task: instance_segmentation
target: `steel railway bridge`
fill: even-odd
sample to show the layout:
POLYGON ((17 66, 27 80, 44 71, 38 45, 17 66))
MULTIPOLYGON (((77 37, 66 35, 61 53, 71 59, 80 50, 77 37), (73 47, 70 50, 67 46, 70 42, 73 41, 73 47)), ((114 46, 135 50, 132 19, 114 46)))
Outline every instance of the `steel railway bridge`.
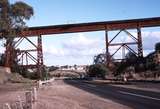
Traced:
MULTIPOLYGON (((160 17, 156 17, 152 18, 136 19, 125 20, 113 21, 99 22, 83 23, 75 24, 55 25, 48 26, 34 27, 30 27, 23 31, 17 34, 16 38, 18 38, 18 40, 14 43, 15 48, 19 46, 19 44, 23 42, 24 38, 26 40, 34 46, 34 48, 31 48, 27 50, 19 50, 20 54, 19 59, 21 62, 21 66, 29 68, 34 67, 38 69, 39 75, 41 75, 40 73, 43 66, 43 60, 42 41, 42 36, 44 35, 57 34, 71 33, 84 32, 101 31, 105 31, 105 36, 106 56, 106 60, 107 60, 106 64, 109 65, 111 58, 122 48, 124 48, 130 51, 139 57, 143 57, 143 53, 142 40, 141 30, 142 28, 151 27, 155 27, 160 26, 160 17), (117 36, 118 37, 121 32, 122 32, 126 33, 127 37, 129 37, 133 39, 135 41, 131 42, 115 43, 113 42, 117 36), (110 41, 108 32, 112 32, 113 31, 119 31, 110 41), (109 46, 110 47, 112 46, 116 46, 118 47, 116 51, 114 53, 110 54, 109 46), (129 30, 132 29, 136 30, 136 36, 132 35, 128 30, 129 30), (33 42, 28 38, 31 37, 37 37, 37 43, 33 42), (137 50, 132 49, 129 45, 135 45, 137 49, 137 50), (28 61, 29 59, 33 61, 35 63, 33 64, 29 64, 28 61), (36 52, 37 56, 33 56, 31 52, 36 52)), ((11 48, 11 44, 8 42, 6 47, 6 51, 5 53, 6 57, 5 64, 6 67, 11 67, 12 63, 12 58, 13 56, 11 48)))

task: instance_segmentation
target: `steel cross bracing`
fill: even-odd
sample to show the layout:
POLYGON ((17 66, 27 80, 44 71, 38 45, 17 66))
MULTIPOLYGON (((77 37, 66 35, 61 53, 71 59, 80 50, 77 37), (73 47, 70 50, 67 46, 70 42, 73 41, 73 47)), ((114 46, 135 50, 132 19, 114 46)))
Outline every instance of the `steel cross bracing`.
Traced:
POLYGON ((6 57, 7 57, 5 62, 5 66, 7 67, 11 67, 14 57, 13 59, 13 54, 16 54, 16 56, 18 59, 20 66, 20 67, 24 67, 34 69, 36 68, 38 73, 37 76, 39 76, 41 79, 41 75, 42 77, 41 73, 43 66, 43 59, 42 44, 42 38, 41 35, 37 36, 37 43, 32 42, 32 40, 31 40, 27 37, 19 37, 17 41, 14 42, 14 44, 9 43, 9 41, 7 42, 6 51, 6 57), (26 49, 28 50, 24 49, 26 50, 21 50, 18 48, 21 43, 23 43, 24 39, 28 41, 34 48, 26 49), (38 55, 36 56, 35 56, 31 53, 35 52, 38 55), (17 51, 13 51, 13 46, 16 50, 17 51), (32 61, 32 64, 29 64, 29 61, 32 61))
POLYGON ((139 28, 137 28, 137 37, 133 35, 128 31, 126 29, 120 30, 110 41, 108 38, 108 33, 107 29, 105 32, 106 38, 106 61, 107 59, 106 64, 109 66, 110 61, 117 52, 121 49, 122 49, 122 58, 117 58, 119 59, 114 58, 114 60, 121 60, 125 59, 125 54, 126 56, 125 52, 125 48, 126 49, 134 54, 138 57, 143 57, 143 51, 142 44, 141 33, 141 29, 139 28), (132 42, 125 42, 119 43, 115 42, 113 43, 114 40, 119 36, 121 32, 127 33, 125 34, 133 40, 132 42), (111 55, 111 52, 109 50, 110 46, 111 48, 112 46, 116 46, 118 47, 115 52, 114 51, 111 55), (137 45, 137 50, 134 50, 134 49, 130 47, 132 45, 137 45))
MULTIPOLYGON (((115 53, 111 54, 111 57, 107 55, 106 55, 107 65, 110 61, 110 58, 114 56, 118 51, 119 49, 123 48, 124 50, 126 49, 132 52, 138 56, 143 57, 142 39, 141 32, 141 28, 149 27, 153 27, 160 26, 160 17, 156 17, 154 18, 135 19, 127 20, 112 21, 102 22, 96 22, 86 23, 74 24, 56 25, 50 26, 32 27, 25 29, 27 30, 23 29, 25 30, 16 34, 18 35, 15 37, 20 37, 20 41, 16 43, 20 43, 23 38, 37 36, 38 38, 37 44, 35 44, 31 41, 29 41, 30 43, 36 47, 36 49, 35 50, 31 49, 32 50, 21 51, 23 55, 22 58, 25 55, 35 61, 35 65, 27 65, 26 63, 26 67, 29 66, 38 66, 36 67, 40 70, 43 64, 43 60, 42 43, 42 37, 43 35, 56 34, 71 33, 82 32, 101 31, 105 31, 106 45, 106 54, 108 54, 110 53, 109 48, 109 47, 114 46, 120 46, 116 51, 115 53), (113 43, 111 43, 122 31, 124 32, 130 37, 135 41, 133 42, 113 43), (108 32, 112 31, 116 31, 114 30, 120 30, 120 31, 113 39, 109 40, 108 32), (133 36, 128 30, 130 29, 136 29, 137 31, 137 37, 133 36), (36 51, 37 53, 37 58, 32 58, 34 57, 30 54, 28 53, 31 51, 36 51), (137 45, 137 51, 133 50, 129 45, 137 45)), ((13 64, 11 64, 11 59, 12 55, 11 52, 10 45, 11 44, 7 43, 6 50, 6 66, 9 67, 13 64)), ((0 36, 3 36, 3 33, 0 33, 0 36)))

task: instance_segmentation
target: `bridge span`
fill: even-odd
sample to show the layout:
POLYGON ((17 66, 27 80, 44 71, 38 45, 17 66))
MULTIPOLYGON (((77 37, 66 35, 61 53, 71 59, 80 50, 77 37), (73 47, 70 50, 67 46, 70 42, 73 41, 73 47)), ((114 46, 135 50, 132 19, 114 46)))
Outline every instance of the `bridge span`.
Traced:
MULTIPOLYGON (((106 63, 108 67, 110 62, 110 61, 113 56, 122 48, 126 49, 130 51, 139 57, 143 57, 143 53, 142 40, 141 30, 142 28, 151 27, 155 27, 160 26, 160 17, 156 17, 152 18, 136 19, 122 20, 112 21, 98 22, 84 23, 74 24, 54 25, 49 26, 31 27, 27 28, 17 34, 16 37, 19 38, 14 45, 16 49, 21 42, 25 39, 35 47, 27 50, 19 50, 21 56, 19 56, 19 60, 21 60, 21 65, 27 67, 34 67, 38 68, 38 70, 40 73, 43 65, 43 60, 42 41, 42 36, 44 35, 57 34, 71 33, 84 32, 101 31, 105 31, 105 35, 106 57, 106 63), (133 39, 133 42, 114 43, 113 40, 117 37, 118 37, 121 32, 125 32, 127 36, 133 39), (110 41, 109 38, 108 32, 110 32, 115 31, 119 30, 119 31, 110 41), (111 47, 112 46, 118 46, 117 50, 112 54, 110 54, 109 47, 111 47), (131 29, 135 29, 137 33, 137 35, 136 36, 132 35, 128 30, 131 29), (32 42, 28 37, 37 37, 37 43, 32 42), (30 59, 36 64, 32 65, 28 65, 28 59, 30 59), (132 49, 129 45, 136 45, 137 49, 137 50, 132 49), (37 57, 35 57, 29 52, 35 52, 37 53, 37 57)), ((13 51, 11 46, 12 44, 8 41, 7 40, 6 53, 5 51, 6 57, 5 66, 7 67, 11 67, 13 61, 13 57, 12 55, 13 51)), ((122 59, 118 59, 116 60, 120 60, 122 59)))

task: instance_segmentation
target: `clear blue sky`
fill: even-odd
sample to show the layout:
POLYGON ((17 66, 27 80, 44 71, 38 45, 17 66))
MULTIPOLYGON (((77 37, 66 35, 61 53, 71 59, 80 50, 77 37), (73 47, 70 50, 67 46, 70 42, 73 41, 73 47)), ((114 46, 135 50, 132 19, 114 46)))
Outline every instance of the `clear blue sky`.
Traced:
MULTIPOLYGON (((159 3, 160 5, 160 0, 22 0, 24 1, 32 6, 33 6, 34 10, 35 10, 35 14, 33 18, 29 23, 30 26, 58 24, 71 23, 87 22, 98 21, 118 20, 123 19, 141 18, 148 17, 153 17, 160 16, 160 8, 159 3)), ((12 2, 17 0, 11 0, 12 2)))
MULTIPOLYGON (((29 4, 33 7, 35 12, 34 17, 28 22, 27 23, 28 26, 34 26, 55 25, 59 24, 78 23, 86 22, 107 21, 114 20, 131 19, 142 18, 155 17, 159 17, 160 15, 160 0, 21 0, 29 4)), ((71 64, 91 64, 92 62, 93 56, 98 53, 104 51, 105 43, 103 46, 104 34, 103 32, 94 32, 92 33, 73 34, 61 35, 53 35, 58 37, 43 37, 44 49, 44 54, 45 64, 50 65, 54 64, 55 65, 62 64, 60 65, 71 64), (82 47, 77 46, 75 42, 79 43, 84 42, 84 44, 78 44, 82 47), (95 46, 91 46, 91 44, 94 44, 97 43, 97 49, 95 46), (86 44, 86 40, 90 42, 90 44, 86 44), (87 51, 90 50, 90 51, 87 56, 86 51, 87 51), (81 51, 78 54, 77 51, 81 51), (62 55, 57 55, 59 53, 62 55), (75 37, 73 36, 77 36, 77 38, 75 37), (51 51, 53 52, 48 52, 51 51)), ((19 0, 10 0, 11 4, 12 3, 19 0)), ((160 31, 159 27, 158 29, 153 29, 153 31, 160 31)), ((150 32, 151 29, 147 30, 144 31, 150 32)), ((151 45, 153 50, 153 45, 151 45)), ((154 41, 153 44, 155 43, 154 41)))

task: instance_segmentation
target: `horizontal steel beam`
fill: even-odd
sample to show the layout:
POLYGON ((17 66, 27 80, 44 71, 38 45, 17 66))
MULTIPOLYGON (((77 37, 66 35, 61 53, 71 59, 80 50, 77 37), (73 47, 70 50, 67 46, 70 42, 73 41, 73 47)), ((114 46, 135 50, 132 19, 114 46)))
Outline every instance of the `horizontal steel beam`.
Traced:
MULTIPOLYGON (((148 27, 153 27, 160 26, 160 17, 155 17, 153 18, 136 19, 124 20, 115 21, 97 22, 86 23, 72 24, 56 25, 46 26, 32 27, 26 28, 21 32, 17 33, 16 37, 30 37, 42 35, 58 34, 69 33, 85 32, 98 31, 102 31, 106 30, 111 31, 117 30, 132 29, 148 27)), ((3 36, 3 32, 0 32, 0 37, 2 37, 3 36)))
POLYGON ((109 44, 109 46, 113 46, 124 45, 133 45, 138 43, 136 42, 127 42, 125 43, 117 43, 109 44))
POLYGON ((30 36, 45 35, 54 34, 71 33, 82 32, 97 31, 101 31, 106 30, 110 31, 114 30, 131 29, 135 29, 139 27, 141 28, 148 27, 153 27, 160 26, 160 17, 157 17, 153 18, 149 18, 139 19, 123 20, 115 21, 97 22, 86 23, 74 24, 57 25, 49 26, 31 27, 30 27, 26 30, 21 33, 20 33, 19 37, 30 36))
POLYGON ((37 52, 37 49, 31 49, 27 50, 22 50, 18 51, 22 53, 23 52, 37 52))

